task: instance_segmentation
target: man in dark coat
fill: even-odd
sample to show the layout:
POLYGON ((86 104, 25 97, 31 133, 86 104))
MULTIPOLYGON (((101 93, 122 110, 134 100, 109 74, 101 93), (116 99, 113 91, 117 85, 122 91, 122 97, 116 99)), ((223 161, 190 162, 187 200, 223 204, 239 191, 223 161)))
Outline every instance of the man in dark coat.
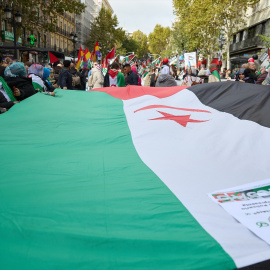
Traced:
POLYGON ((248 64, 248 68, 245 69, 244 73, 245 77, 245 81, 246 83, 250 83, 255 84, 257 80, 256 70, 256 66, 255 65, 254 60, 249 60, 248 64))
POLYGON ((59 76, 58 83, 59 86, 63 89, 72 89, 72 76, 70 72, 70 69, 71 61, 67 60, 64 60, 63 64, 64 66, 62 71, 59 76))
POLYGON ((124 71, 127 76, 126 81, 126 85, 138 85, 139 76, 131 70, 131 68, 130 64, 125 64, 124 67, 124 71))

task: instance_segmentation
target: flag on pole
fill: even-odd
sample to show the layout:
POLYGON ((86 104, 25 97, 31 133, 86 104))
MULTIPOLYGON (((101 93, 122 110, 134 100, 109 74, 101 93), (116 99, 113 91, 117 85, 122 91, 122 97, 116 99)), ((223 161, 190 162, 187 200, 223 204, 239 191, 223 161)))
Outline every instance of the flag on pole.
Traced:
POLYGON ((130 54, 132 55, 129 55, 125 57, 125 61, 128 63, 132 62, 131 61, 135 56, 135 54, 130 54))
POLYGON ((92 64, 90 63, 89 65, 89 61, 91 61, 91 54, 87 48, 85 48, 85 49, 82 62, 81 67, 84 68, 88 67, 89 69, 89 66, 92 64))
MULTIPOLYGON (((209 199, 207 193, 268 178, 270 174, 270 145, 269 90, 259 85, 227 82, 196 85, 188 88, 180 87, 161 88, 133 86, 120 88, 103 88, 80 92, 57 89, 55 98, 37 94, 13 106, 0 120, 1 130, 0 137, 2 154, 0 185, 1 204, 0 225, 1 269, 20 269, 25 265, 27 270, 37 269, 42 262, 42 269, 160 269, 164 270, 179 269, 206 269, 232 270, 270 259, 270 246, 209 199)), ((269 226, 260 228, 267 231, 269 226)))
POLYGON ((103 61, 102 68, 102 72, 104 76, 106 75, 107 71, 107 63, 105 58, 103 61))
POLYGON ((48 50, 48 63, 51 63, 52 64, 59 61, 59 59, 54 55, 50 52, 48 50))
MULTIPOLYGON (((105 66, 107 67, 110 62, 110 60, 112 64, 113 60, 112 62, 111 60, 115 58, 115 45, 113 48, 108 54, 105 58, 104 60, 105 60, 105 66)), ((102 62, 104 63, 104 61, 102 62)))
POLYGON ((96 62, 97 61, 97 57, 101 57, 100 49, 99 46, 98 42, 96 42, 93 53, 93 62, 96 62))
POLYGON ((78 57, 76 69, 79 70, 82 62, 82 57, 83 59, 84 52, 81 47, 80 45, 79 54, 78 52, 78 57))

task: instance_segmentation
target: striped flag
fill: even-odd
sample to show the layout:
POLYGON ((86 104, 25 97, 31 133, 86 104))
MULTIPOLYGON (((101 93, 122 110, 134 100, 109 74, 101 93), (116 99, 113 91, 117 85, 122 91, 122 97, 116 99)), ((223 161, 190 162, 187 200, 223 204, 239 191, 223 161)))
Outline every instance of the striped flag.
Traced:
POLYGON ((268 178, 270 174, 270 147, 269 92, 268 87, 230 82, 197 85, 189 88, 179 87, 158 88, 134 86, 119 88, 102 88, 87 92, 56 89, 56 98, 37 94, 12 107, 0 120, 2 129, 0 134, 1 150, 0 206, 0 240, 1 268, 35 270, 42 265, 42 269, 151 269, 186 269, 190 270, 207 269, 232 270, 270 259, 270 246, 237 221, 208 197, 208 193, 217 190, 222 190, 268 178))
POLYGON ((98 42, 96 42, 93 53, 92 52, 93 58, 93 62, 96 62, 98 60, 97 57, 101 57, 100 49, 99 46, 98 42))
POLYGON ((76 69, 79 70, 82 62, 82 57, 83 59, 84 52, 81 47, 80 45, 79 54, 78 52, 78 57, 76 69))

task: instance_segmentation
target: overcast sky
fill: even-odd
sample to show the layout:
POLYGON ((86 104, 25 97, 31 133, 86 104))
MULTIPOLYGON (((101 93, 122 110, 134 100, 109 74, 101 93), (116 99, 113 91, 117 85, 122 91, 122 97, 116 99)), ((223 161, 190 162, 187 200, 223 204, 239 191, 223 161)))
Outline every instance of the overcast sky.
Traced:
POLYGON ((143 32, 148 35, 151 31, 152 32, 156 24, 159 24, 165 27, 167 26, 171 27, 174 20, 172 0, 108 0, 118 18, 120 28, 121 27, 126 28, 127 31, 132 32, 139 30, 143 32))

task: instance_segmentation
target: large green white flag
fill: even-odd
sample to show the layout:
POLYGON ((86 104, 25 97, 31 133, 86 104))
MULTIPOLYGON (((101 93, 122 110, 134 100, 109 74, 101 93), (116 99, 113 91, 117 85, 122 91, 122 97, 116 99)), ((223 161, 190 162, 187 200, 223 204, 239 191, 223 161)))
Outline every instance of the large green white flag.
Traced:
POLYGON ((0 269, 92 269, 234 269, 270 259, 270 247, 208 198, 207 193, 266 178, 270 173, 269 162, 270 158, 269 143, 270 130, 252 121, 242 120, 203 104, 192 91, 180 87, 156 88, 134 86, 126 88, 104 88, 89 92, 57 90, 56 98, 37 94, 15 106, 0 117, 1 131, 0 228, 0 269))

